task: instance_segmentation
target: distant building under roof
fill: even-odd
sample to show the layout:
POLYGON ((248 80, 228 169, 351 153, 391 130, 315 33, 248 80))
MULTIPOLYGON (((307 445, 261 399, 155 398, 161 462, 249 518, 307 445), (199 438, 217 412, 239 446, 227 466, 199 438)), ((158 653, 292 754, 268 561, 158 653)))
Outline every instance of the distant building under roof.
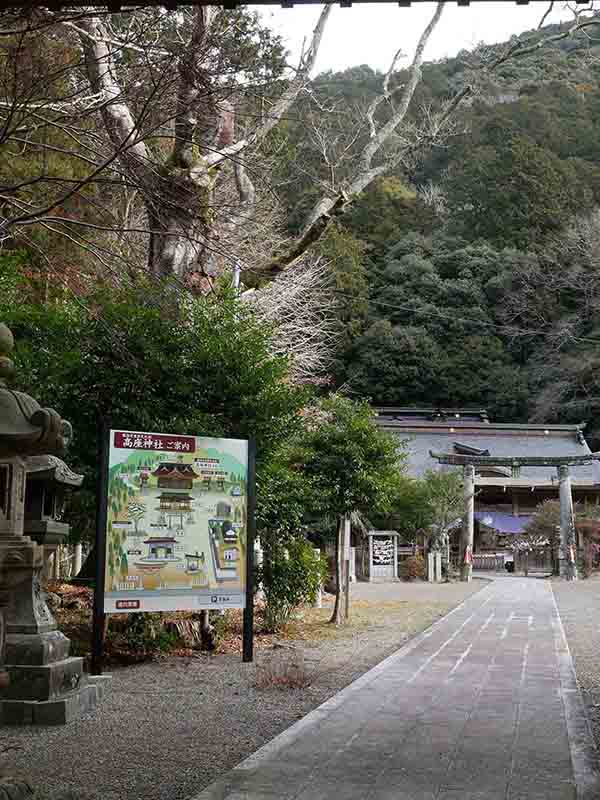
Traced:
MULTIPOLYGON (((375 407, 378 426, 395 434, 406 443, 409 454, 408 472, 419 477, 428 469, 440 469, 437 461, 430 456, 430 451, 464 454, 506 457, 517 456, 543 456, 584 455, 591 452, 584 436, 585 425, 555 425, 491 423, 485 410, 461 409, 431 409, 375 407)), ((486 478, 498 477, 498 484, 508 485, 505 479, 510 479, 510 485, 541 486, 548 482, 557 486, 555 470, 549 467, 523 467, 518 478, 513 479, 509 470, 500 467, 488 468, 484 469, 486 478)), ((574 484, 600 487, 600 465, 595 462, 589 465, 571 468, 574 484)))
MULTIPOLYGON (((591 452, 584 435, 585 425, 551 425, 496 423, 491 422, 485 409, 375 407, 378 426, 398 436, 408 451, 408 473, 419 478, 428 470, 454 469, 441 465, 430 455, 431 451, 468 455, 486 455, 503 457, 528 456, 581 456, 591 452)), ((523 467, 516 476, 506 467, 476 467, 476 549, 492 549, 506 543, 506 538, 520 532, 538 505, 546 499, 558 499, 558 480, 555 468, 547 467, 523 467), (501 541, 481 535, 488 527, 501 537, 501 541)), ((575 502, 600 502, 600 463, 594 462, 588 465, 571 467, 573 497, 575 502)))

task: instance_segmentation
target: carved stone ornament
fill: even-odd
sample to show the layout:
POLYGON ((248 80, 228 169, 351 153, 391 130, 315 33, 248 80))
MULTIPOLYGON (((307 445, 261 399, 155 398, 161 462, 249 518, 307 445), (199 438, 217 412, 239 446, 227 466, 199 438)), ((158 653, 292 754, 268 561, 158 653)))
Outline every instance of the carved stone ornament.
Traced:
POLYGON ((72 436, 71 424, 61 418, 55 410, 41 407, 33 398, 24 393, 11 390, 7 386, 7 380, 14 374, 14 364, 10 357, 14 346, 14 340, 11 332, 7 326, 0 322, 0 457, 23 456, 41 454, 62 454, 72 436))

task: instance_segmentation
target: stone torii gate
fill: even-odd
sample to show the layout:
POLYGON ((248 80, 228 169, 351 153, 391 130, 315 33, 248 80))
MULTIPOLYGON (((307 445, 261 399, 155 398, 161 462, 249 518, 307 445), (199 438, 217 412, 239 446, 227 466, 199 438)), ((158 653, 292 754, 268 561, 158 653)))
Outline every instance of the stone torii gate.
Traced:
POLYGON ((472 560, 474 529, 475 466, 500 466, 511 467, 513 477, 517 477, 521 467, 533 466, 540 467, 553 467, 557 469, 559 484, 560 512, 560 535, 559 556, 560 576, 568 580, 577 580, 575 528, 569 467, 583 465, 600 460, 600 451, 582 456, 569 456, 551 457, 539 456, 517 457, 503 457, 449 454, 430 451, 430 456, 442 464, 463 467, 465 508, 460 548, 461 562, 461 580, 468 582, 472 577, 472 560))

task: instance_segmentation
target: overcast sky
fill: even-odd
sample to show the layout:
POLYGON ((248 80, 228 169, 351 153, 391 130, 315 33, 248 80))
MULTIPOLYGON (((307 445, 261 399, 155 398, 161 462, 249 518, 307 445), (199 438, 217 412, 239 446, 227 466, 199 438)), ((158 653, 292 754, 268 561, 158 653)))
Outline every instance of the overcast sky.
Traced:
MULTIPOLYGON (((329 69, 340 70, 350 66, 365 64, 381 70, 386 69, 395 50, 400 47, 411 57, 418 37, 433 13, 435 3, 417 3, 408 8, 400 8, 394 3, 377 3, 343 8, 336 6, 333 10, 321 46, 316 72, 329 69)), ((448 3, 435 33, 431 38, 425 54, 426 61, 453 55, 462 48, 471 48, 479 42, 495 43, 537 26, 548 4, 536 1, 527 7, 505 2, 477 2, 467 8, 448 3)), ((267 24, 282 34, 292 54, 297 57, 304 37, 310 34, 319 14, 319 6, 297 6, 290 9, 275 7, 262 7, 261 12, 267 24)), ((556 22, 571 16, 560 3, 548 18, 547 22, 556 22)))

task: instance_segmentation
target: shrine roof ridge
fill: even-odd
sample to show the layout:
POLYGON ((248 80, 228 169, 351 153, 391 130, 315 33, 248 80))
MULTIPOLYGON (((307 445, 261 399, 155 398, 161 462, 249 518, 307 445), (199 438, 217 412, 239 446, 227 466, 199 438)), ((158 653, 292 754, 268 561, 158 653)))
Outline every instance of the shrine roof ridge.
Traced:
POLYGON ((480 407, 446 407, 438 406, 421 406, 417 407, 405 406, 373 406, 375 416, 386 419, 399 420, 419 420, 433 422, 444 422, 450 419, 459 422, 471 421, 489 423, 489 418, 487 410, 480 407))
POLYGON ((583 422, 578 424, 559 424, 499 423, 479 422, 468 420, 460 420, 450 419, 441 421, 416 419, 408 420, 381 419, 376 423, 382 427, 431 429, 438 431, 448 430, 452 428, 469 429, 477 430, 488 434, 495 429, 505 432, 515 431, 515 433, 522 433, 527 431, 556 433, 563 432, 577 432, 585 429, 587 423, 583 422))

